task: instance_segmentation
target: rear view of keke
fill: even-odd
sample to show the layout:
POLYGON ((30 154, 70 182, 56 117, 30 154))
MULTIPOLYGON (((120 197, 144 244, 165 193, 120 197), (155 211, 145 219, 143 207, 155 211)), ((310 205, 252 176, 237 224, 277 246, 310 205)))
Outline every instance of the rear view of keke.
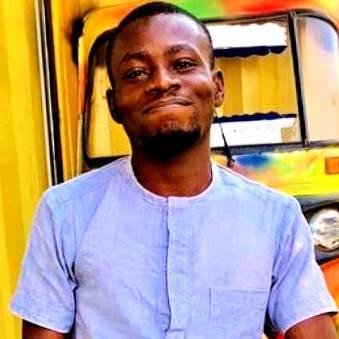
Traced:
MULTIPOLYGON (((224 72, 227 94, 223 107, 218 110, 212 129, 211 141, 213 158, 224 165, 231 155, 236 161, 232 170, 298 197, 313 230, 318 261, 322 264, 329 288, 339 305, 339 218, 338 213, 339 191, 339 69, 338 43, 339 1, 330 0, 292 1, 245 0, 231 1, 210 1, 197 5, 185 0, 176 2, 207 21, 213 40, 217 64, 224 72)), ((3 8, 1 14, 4 24, 1 28, 5 49, 1 56, 7 67, 1 92, 4 112, 2 132, 3 158, 1 169, 0 240, 0 275, 3 279, 0 291, 0 337, 8 339, 20 338, 20 322, 8 313, 8 302, 15 286, 34 208, 41 193, 49 185, 58 183, 129 152, 127 138, 119 126, 114 124, 109 117, 105 96, 108 81, 103 62, 105 50, 105 32, 119 21, 122 16, 142 0, 125 5, 123 1, 105 0, 52 1, 48 0, 37 0, 34 8, 29 0, 18 0, 14 6, 4 0, 0 0, 3 8)))

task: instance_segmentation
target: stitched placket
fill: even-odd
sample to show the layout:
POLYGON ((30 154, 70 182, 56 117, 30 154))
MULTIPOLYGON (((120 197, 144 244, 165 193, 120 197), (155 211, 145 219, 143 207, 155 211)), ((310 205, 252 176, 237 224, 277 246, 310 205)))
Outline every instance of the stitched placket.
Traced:
POLYGON ((166 334, 166 338, 177 339, 181 339, 185 338, 185 331, 187 327, 189 312, 189 299, 188 272, 189 268, 188 261, 189 250, 188 233, 183 212, 183 206, 179 207, 175 198, 169 198, 168 205, 168 226, 169 238, 167 262, 167 284, 170 312, 170 326, 166 334))

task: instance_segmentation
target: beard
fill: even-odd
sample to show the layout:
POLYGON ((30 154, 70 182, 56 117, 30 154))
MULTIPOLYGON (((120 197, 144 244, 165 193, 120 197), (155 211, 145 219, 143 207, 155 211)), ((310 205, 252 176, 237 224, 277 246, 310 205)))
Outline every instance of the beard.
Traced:
POLYGON ((145 126, 141 129, 138 136, 130 130, 124 126, 126 132, 129 138, 132 148, 132 153, 136 152, 140 152, 154 159, 161 161, 168 161, 180 155, 191 148, 204 138, 202 127, 197 114, 193 114, 186 123, 175 121, 167 121, 161 124, 156 129, 151 129, 145 126))
POLYGON ((178 129, 164 132, 160 132, 148 135, 144 134, 141 138, 141 142, 140 147, 144 153, 156 159, 164 161, 169 160, 181 154, 192 147, 200 138, 201 131, 199 126, 195 128, 187 131, 178 129))

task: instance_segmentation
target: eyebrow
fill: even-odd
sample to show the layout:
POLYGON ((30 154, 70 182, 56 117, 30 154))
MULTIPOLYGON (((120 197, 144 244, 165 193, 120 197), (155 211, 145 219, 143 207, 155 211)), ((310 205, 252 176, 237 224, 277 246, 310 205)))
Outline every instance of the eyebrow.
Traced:
POLYGON ((179 52, 184 51, 195 52, 195 51, 190 45, 186 44, 179 44, 177 45, 171 46, 166 49, 165 52, 166 55, 172 56, 179 53, 179 52))
POLYGON ((123 57, 119 64, 121 65, 122 64, 129 61, 133 60, 137 60, 142 61, 144 62, 149 60, 150 59, 150 55, 148 52, 144 51, 137 51, 139 52, 131 53, 126 53, 123 57))

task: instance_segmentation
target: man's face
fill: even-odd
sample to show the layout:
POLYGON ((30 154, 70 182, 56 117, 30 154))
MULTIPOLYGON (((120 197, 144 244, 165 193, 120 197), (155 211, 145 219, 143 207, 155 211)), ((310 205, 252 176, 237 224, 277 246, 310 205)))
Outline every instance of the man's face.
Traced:
POLYGON ((123 29, 116 41, 112 58, 112 71, 114 82, 114 90, 111 103, 114 108, 116 120, 122 123, 130 139, 134 152, 137 148, 152 152, 153 147, 159 153, 169 152, 174 154, 191 146, 195 143, 201 141, 208 142, 210 125, 212 121, 215 107, 221 105, 223 97, 223 90, 221 74, 211 69, 210 62, 210 49, 208 40, 200 27, 192 20, 182 15, 172 14, 160 14, 152 17, 137 20, 123 29))

